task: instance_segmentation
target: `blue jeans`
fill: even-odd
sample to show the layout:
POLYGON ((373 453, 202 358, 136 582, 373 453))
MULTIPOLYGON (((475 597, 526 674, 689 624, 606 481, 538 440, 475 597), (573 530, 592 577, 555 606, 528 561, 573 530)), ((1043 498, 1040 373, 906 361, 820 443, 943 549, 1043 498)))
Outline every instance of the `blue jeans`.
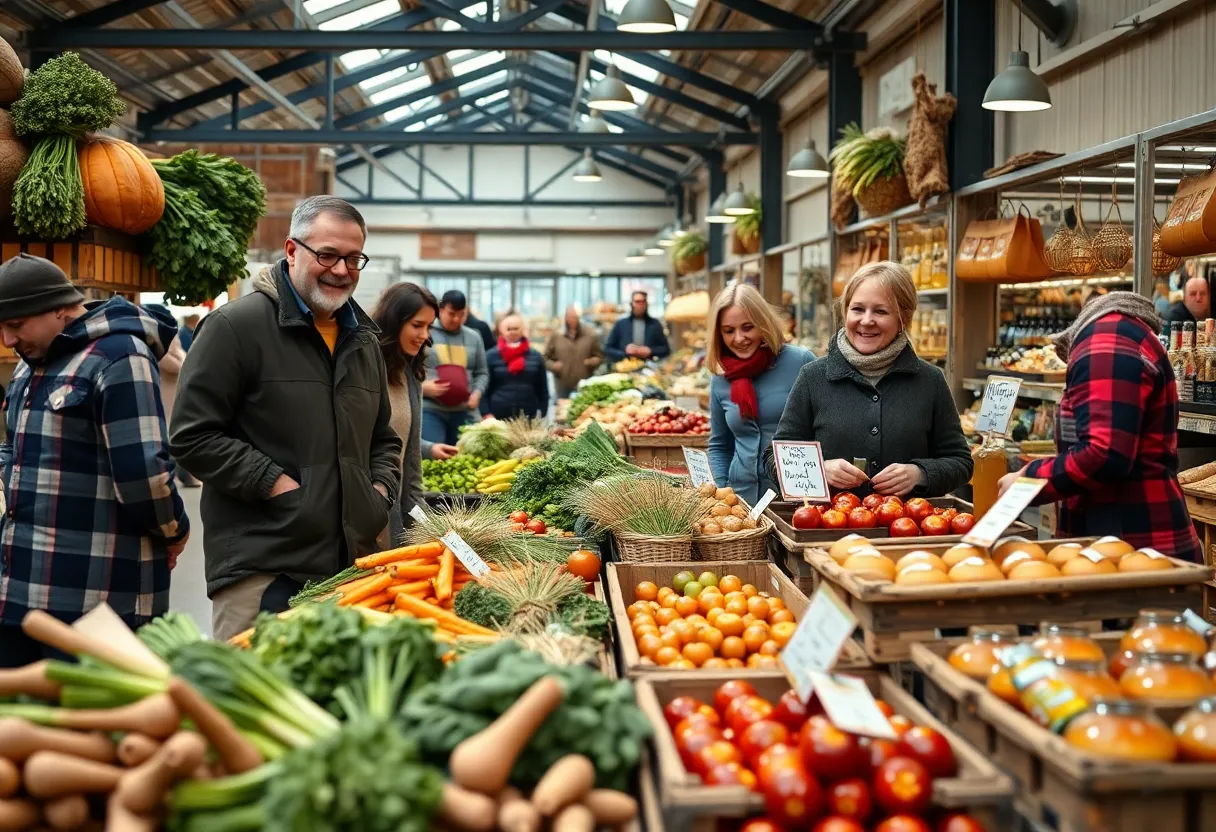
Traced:
POLYGON ((421 435, 421 439, 434 443, 454 445, 459 437, 459 427, 475 420, 469 411, 446 411, 424 408, 421 435))

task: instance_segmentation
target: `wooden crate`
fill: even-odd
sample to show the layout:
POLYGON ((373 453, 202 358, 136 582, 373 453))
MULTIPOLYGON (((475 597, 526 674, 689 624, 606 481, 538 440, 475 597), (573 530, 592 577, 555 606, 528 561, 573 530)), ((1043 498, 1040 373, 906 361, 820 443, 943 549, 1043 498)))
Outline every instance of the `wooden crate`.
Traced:
POLYGON ((143 239, 105 228, 90 225, 76 237, 70 240, 47 242, 20 237, 11 225, 0 226, 0 261, 5 261, 23 252, 51 260, 57 264, 77 286, 119 293, 157 292, 161 290, 159 275, 144 259, 146 243, 143 239))
POLYGON ((1047 730, 987 690, 986 686, 959 673, 946 660, 950 644, 913 644, 912 661, 924 675, 926 701, 938 716, 977 743, 979 750, 1012 775, 1018 785, 1018 808, 1033 820, 1059 832, 1207 832, 1216 828, 1216 764, 1123 762, 1090 755, 1047 730))
MULTIPOLYGON (((619 675, 612 642, 612 629, 609 625, 609 638, 600 646, 597 657, 597 666, 601 673, 612 680, 619 679, 619 675)), ((596 600, 606 604, 608 603, 603 581, 597 578, 592 584, 593 596, 596 600)))
MULTIPOLYGON (((1201 604, 1200 586, 1213 578, 1214 569, 1174 559, 1175 570, 1053 579, 909 586, 864 577, 843 569, 823 549, 806 550, 806 559, 841 596, 858 619, 866 654, 875 662, 903 661, 909 657, 911 643, 933 639, 937 628, 1017 624, 1036 624, 1045 619, 1067 622, 1133 617, 1143 608, 1181 610, 1201 604)), ((923 542, 885 548, 883 553, 896 560, 910 551, 924 550, 941 555, 949 545, 927 545, 923 542)), ((1047 549, 1063 541, 1042 541, 1047 549)), ((1089 538, 1072 541, 1090 543, 1089 538)))
POLYGON ((683 446, 705 450, 708 446, 709 434, 683 435, 659 434, 640 434, 626 432, 625 437, 627 452, 638 466, 656 468, 664 470, 686 472, 687 468, 682 448, 683 446))
POLYGON ((1194 489, 1188 486, 1182 486, 1189 514, 1195 526, 1201 545, 1205 564, 1216 567, 1216 495, 1194 489))
MULTIPOLYGON (((660 666, 642 663, 627 612, 627 607, 635 601, 634 589, 641 581, 651 581, 660 586, 667 585, 675 574, 686 569, 696 574, 708 570, 723 575, 732 574, 762 591, 781 598, 797 620, 801 620, 809 605, 809 599, 774 564, 757 561, 720 562, 699 562, 649 563, 607 563, 608 593, 623 662, 623 674, 630 679, 658 673, 679 673, 722 681, 744 675, 750 680, 757 677, 784 678, 781 669, 667 670, 660 666)), ((868 662, 854 643, 850 641, 836 666, 843 669, 867 666, 868 662)))
MULTIPOLYGON (((704 786, 698 777, 685 769, 661 709, 676 696, 687 695, 709 703, 720 681, 686 673, 671 672, 645 676, 636 682, 637 702, 654 726, 659 792, 667 828, 673 832, 713 830, 717 817, 744 817, 764 814, 764 803, 761 795, 739 786, 704 786)), ((869 668, 853 674, 865 679, 874 694, 914 722, 940 731, 950 743, 959 764, 960 771, 958 777, 938 780, 934 783, 934 805, 944 808, 972 813, 990 830, 1003 829, 992 821, 1001 806, 1009 801, 1015 791, 1013 782, 979 752, 937 719, 891 678, 869 668)), ((784 678, 748 678, 761 696, 775 702, 790 686, 784 678)))

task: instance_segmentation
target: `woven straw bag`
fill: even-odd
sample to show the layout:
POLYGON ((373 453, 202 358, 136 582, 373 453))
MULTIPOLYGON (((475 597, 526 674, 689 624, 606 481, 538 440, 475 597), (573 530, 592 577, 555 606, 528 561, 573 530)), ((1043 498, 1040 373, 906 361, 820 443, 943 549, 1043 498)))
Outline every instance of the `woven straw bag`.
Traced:
POLYGON ((1112 203, 1102 226, 1092 239, 1092 246, 1097 258, 1098 268, 1111 271, 1123 269, 1133 255, 1133 242, 1124 227, 1119 206, 1116 186, 1112 183, 1112 203), (1116 221, 1112 222, 1111 213, 1115 215, 1116 221))
POLYGON ((1071 244, 1068 249, 1069 261, 1068 272, 1076 276, 1087 276, 1092 274, 1098 269, 1098 259, 1083 220, 1080 202, 1080 190, 1074 203, 1077 222, 1076 228, 1072 234, 1071 244))
POLYGON ((1182 258, 1168 254, 1163 250, 1161 241, 1162 229, 1154 216, 1152 232, 1152 272, 1155 277, 1167 276, 1179 267, 1182 258))

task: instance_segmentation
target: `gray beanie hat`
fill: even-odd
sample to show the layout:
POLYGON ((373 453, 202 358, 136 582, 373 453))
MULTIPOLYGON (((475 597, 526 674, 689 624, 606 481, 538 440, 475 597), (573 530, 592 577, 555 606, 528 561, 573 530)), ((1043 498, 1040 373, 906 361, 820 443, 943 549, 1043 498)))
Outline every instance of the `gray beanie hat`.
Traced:
POLYGON ((0 265, 0 322, 37 315, 59 308, 83 302, 85 298, 56 264, 44 258, 22 253, 0 265))

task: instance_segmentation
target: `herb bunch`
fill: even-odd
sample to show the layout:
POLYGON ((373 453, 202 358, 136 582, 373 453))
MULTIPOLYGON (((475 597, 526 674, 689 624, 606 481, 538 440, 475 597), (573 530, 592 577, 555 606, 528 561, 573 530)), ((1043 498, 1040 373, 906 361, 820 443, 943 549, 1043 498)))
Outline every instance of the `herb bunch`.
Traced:
POLYGON ((165 209, 161 219, 150 231, 152 243, 150 259, 161 275, 167 302, 179 305, 193 305, 212 299, 228 289, 229 284, 246 275, 245 246, 234 237, 218 212, 204 204, 196 191, 162 177, 165 193, 165 209))
POLYGON ((266 207, 266 189, 255 172, 230 157, 201 153, 195 149, 189 149, 169 159, 151 161, 163 181, 194 190, 203 203, 216 211, 221 222, 225 224, 236 241, 243 246, 247 246, 266 207))
POLYGON ((653 536, 685 536, 691 534, 695 523, 707 514, 704 502, 696 490, 675 485, 666 477, 655 473, 643 474, 620 474, 604 478, 572 493, 566 499, 565 504, 570 510, 587 517, 597 525, 614 531, 653 536))

